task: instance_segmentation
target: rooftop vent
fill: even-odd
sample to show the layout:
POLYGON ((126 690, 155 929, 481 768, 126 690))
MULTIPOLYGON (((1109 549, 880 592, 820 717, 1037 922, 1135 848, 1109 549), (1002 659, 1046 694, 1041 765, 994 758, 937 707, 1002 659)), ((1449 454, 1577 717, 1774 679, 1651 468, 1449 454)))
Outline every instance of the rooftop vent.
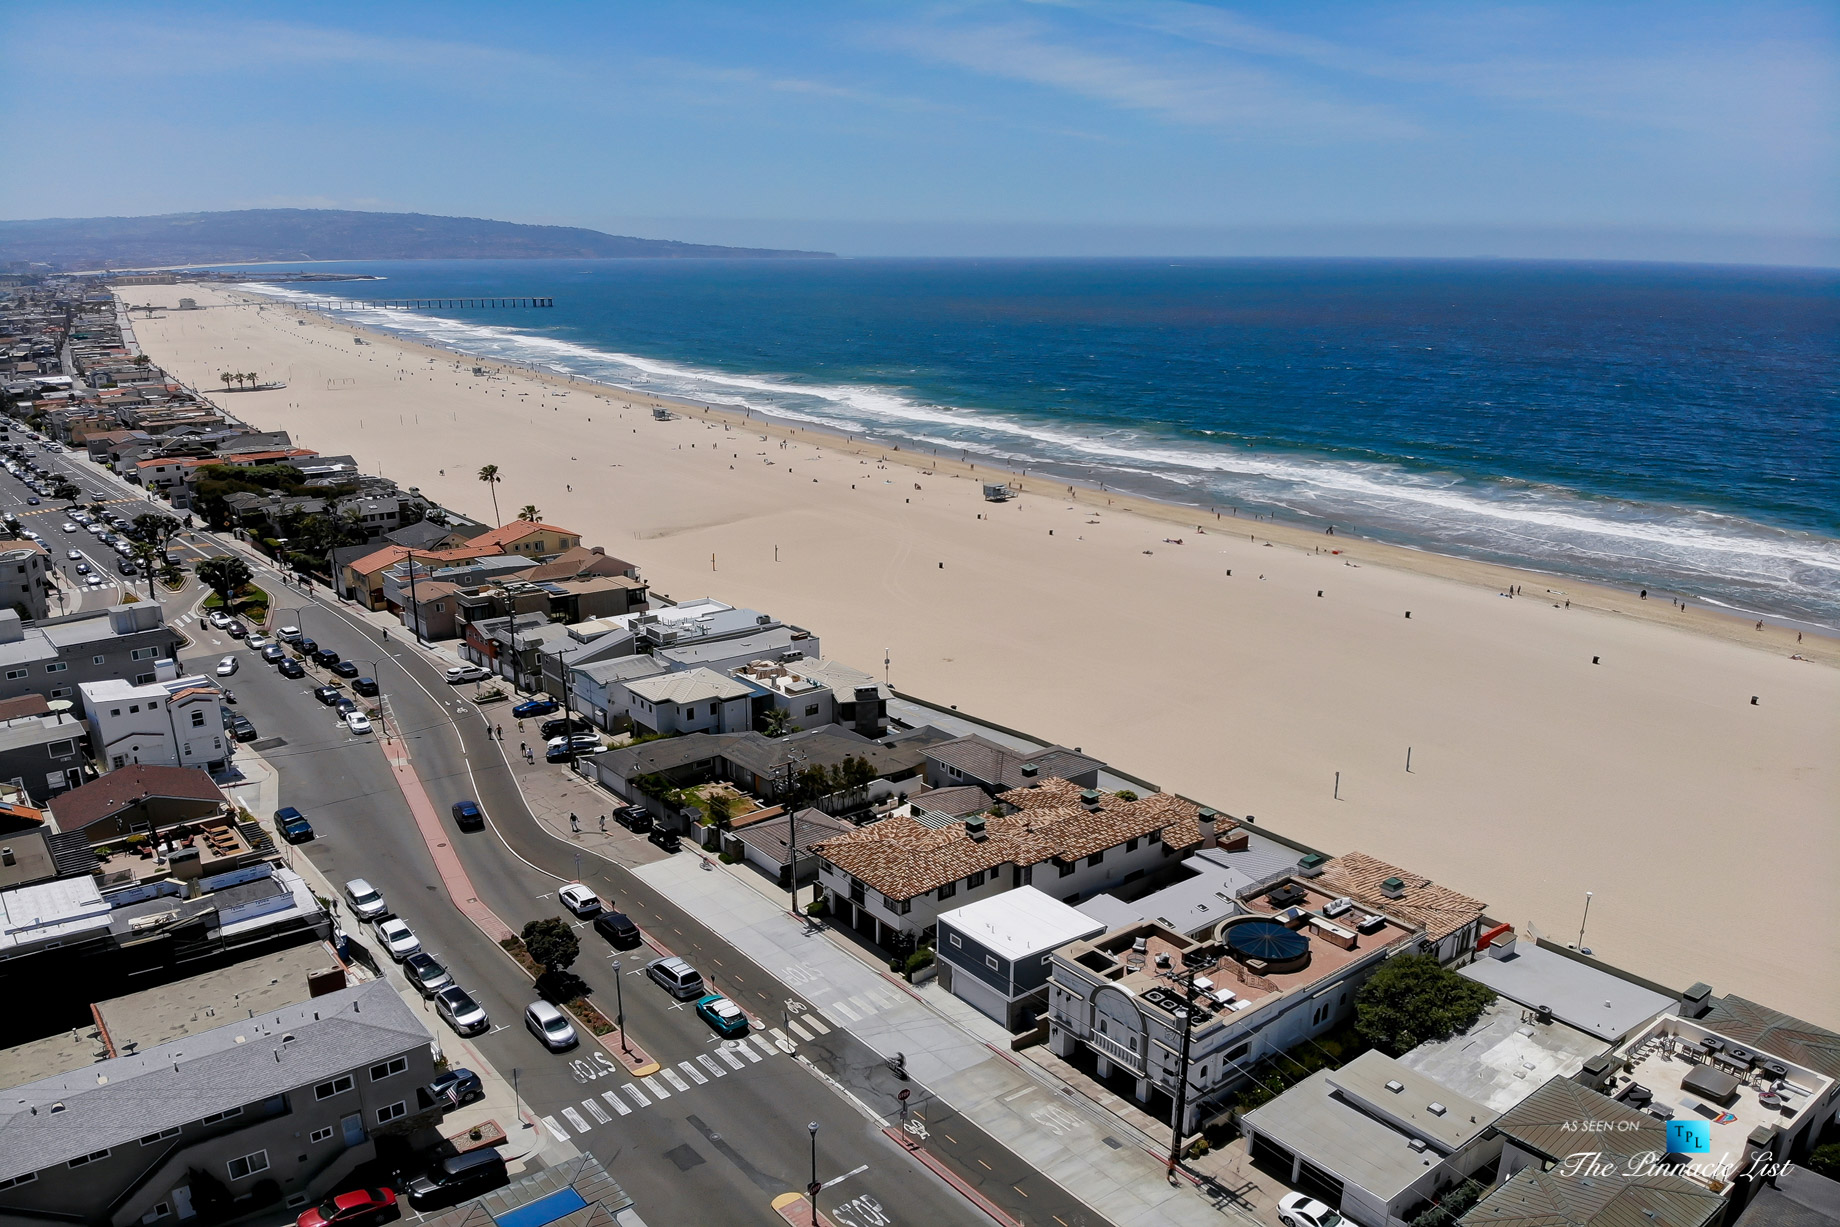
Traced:
POLYGON ((1021 775, 1028 778, 1032 778, 1038 776, 1039 772, 1039 768, 1038 764, 1032 763, 1023 763, 1020 768, 1021 775))
POLYGON ((1402 899, 1405 889, 1405 885, 1399 877, 1390 877, 1381 883, 1381 891, 1389 899, 1402 899))
POLYGON ((966 833, 971 840, 982 842, 988 838, 986 819, 982 814, 969 817, 965 821, 966 833))
POLYGON ((1445 1105, 1434 1101, 1428 1105, 1428 1109, 1432 1114, 1440 1117, 1446 1114, 1448 1110, 1445 1105))
POLYGON ((1427 1144, 1425 1140, 1421 1138, 1413 1137, 1408 1142, 1409 1149, 1416 1153, 1423 1153, 1427 1148, 1427 1144))
POLYGON ((1402 1093, 1404 1089, 1404 1084, 1396 1080, 1389 1080, 1385 1085, 1386 1089, 1395 1094, 1402 1093))
POLYGON ((1099 807, 1101 798, 1100 791, 1093 789, 1084 789, 1080 795, 1081 803, 1090 809, 1099 807))

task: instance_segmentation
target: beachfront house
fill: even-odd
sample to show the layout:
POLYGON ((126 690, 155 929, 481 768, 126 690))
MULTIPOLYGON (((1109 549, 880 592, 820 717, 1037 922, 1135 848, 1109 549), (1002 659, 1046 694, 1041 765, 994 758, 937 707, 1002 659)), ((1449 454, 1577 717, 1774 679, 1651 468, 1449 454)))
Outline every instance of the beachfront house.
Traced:
POLYGON ((711 670, 702 668, 659 674, 610 686, 619 698, 609 701, 610 710, 616 703, 638 733, 670 735, 693 732, 725 733, 745 731, 752 727, 752 703, 758 689, 744 681, 711 670))

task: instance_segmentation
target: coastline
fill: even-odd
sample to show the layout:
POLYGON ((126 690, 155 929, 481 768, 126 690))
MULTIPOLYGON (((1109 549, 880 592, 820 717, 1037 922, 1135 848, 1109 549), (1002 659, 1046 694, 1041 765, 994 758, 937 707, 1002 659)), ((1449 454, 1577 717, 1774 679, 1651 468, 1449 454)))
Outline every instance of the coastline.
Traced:
MULTIPOLYGON (((238 292, 245 306, 137 321, 137 335, 164 365, 207 391, 224 365, 291 375, 289 389, 217 397, 233 413, 326 452, 345 452, 490 523, 489 494, 472 476, 480 463, 501 464, 505 512, 526 502, 617 552, 623 537, 656 591, 686 598, 706 592, 805 624, 825 640, 825 654, 872 670, 889 653, 895 685, 1085 749, 1162 784, 1334 852, 1359 849, 1489 901, 1494 916, 1559 937, 1588 888, 1598 892, 1587 942, 1605 959, 1667 983, 1704 979, 1815 1018, 1840 1018, 1840 990, 1806 970, 1840 961, 1840 901, 1814 899, 1813 948, 1738 954, 1668 940, 1691 927, 1706 860, 1723 842, 1746 841, 1715 887, 1743 899, 1778 888, 1780 866, 1835 863, 1833 746, 1840 737, 1840 643, 1808 633, 1794 662, 1795 633, 1698 606, 1683 611, 1612 589, 1263 520, 1197 522, 1190 508, 1027 477, 1015 502, 984 504, 979 483, 1009 473, 733 413, 679 404, 677 421, 652 422, 656 398, 488 360, 466 360, 502 376, 479 381, 446 351, 238 292)), ((126 300, 172 306, 181 286, 127 288, 126 300)), ((213 286, 184 286, 186 295, 233 297, 213 286)))

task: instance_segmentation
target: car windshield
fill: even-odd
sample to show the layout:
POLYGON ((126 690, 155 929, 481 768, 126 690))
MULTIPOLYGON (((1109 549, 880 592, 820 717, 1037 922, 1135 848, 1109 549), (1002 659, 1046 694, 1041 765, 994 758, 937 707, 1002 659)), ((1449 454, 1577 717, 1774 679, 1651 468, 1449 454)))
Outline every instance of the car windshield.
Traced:
POLYGON ((1319 1218, 1320 1227, 1339 1227, 1343 1220, 1341 1215, 1334 1211, 1328 1211, 1319 1218))
POLYGON ((462 989, 450 989, 443 992, 442 999, 456 1015, 470 1012, 477 1007, 472 1000, 462 989))
POLYGON ((545 1020, 544 1025, 545 1030, 553 1033, 557 1033, 567 1029, 570 1026, 566 1019, 559 1016, 545 1020))
POLYGON ((318 1212, 323 1219, 331 1220, 338 1216, 340 1208, 335 1200, 330 1199, 318 1206, 318 1212))

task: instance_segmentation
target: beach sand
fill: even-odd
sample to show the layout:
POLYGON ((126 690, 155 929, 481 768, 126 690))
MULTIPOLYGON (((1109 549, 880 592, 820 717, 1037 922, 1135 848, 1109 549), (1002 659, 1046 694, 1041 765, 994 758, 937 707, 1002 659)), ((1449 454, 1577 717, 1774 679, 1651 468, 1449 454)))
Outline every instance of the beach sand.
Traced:
POLYGON ((279 391, 212 393, 231 414, 329 454, 352 453, 364 467, 490 523, 495 511, 478 467, 499 464, 498 510, 508 520, 524 505, 639 565, 654 590, 680 600, 705 595, 769 612, 818 633, 828 655, 889 677, 900 690, 1085 750, 1122 769, 1334 854, 1358 849, 1487 901, 1490 915, 1563 943, 1576 941, 1586 891, 1594 891, 1585 943, 1598 957, 1676 989, 1701 980, 1829 1026, 1840 1026, 1840 838, 1840 644, 1631 594, 1246 518, 1198 519, 1199 512, 1031 479, 1013 502, 986 504, 979 485, 987 470, 719 414, 654 421, 649 399, 511 372, 476 378, 472 361, 373 333, 360 346, 348 327, 206 285, 126 288, 128 302, 174 306, 182 293, 209 308, 134 320, 136 336, 157 362, 204 390, 227 368, 287 381, 279 391), (1740 915, 1775 915, 1798 935, 1745 944, 1714 935, 1740 915))

